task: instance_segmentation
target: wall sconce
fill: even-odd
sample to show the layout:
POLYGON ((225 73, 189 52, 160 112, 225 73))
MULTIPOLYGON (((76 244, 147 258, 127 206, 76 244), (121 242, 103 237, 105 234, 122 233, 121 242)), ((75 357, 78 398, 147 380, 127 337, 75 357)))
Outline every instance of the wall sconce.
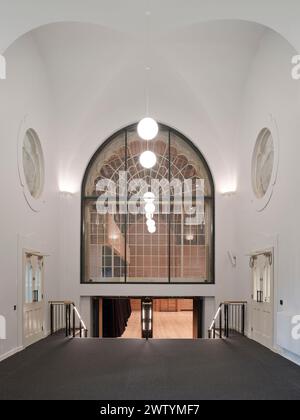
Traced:
POLYGON ((152 328, 153 322, 153 300, 149 298, 143 298, 142 301, 141 321, 142 327, 142 338, 146 338, 146 340, 153 337, 153 332, 152 328))
POLYGON ((236 267, 237 263, 237 257, 234 255, 233 255, 231 251, 229 251, 227 252, 228 256, 228 257, 233 267, 236 267))
POLYGON ((230 197, 235 195, 236 194, 236 190, 230 190, 226 191, 222 191, 221 194, 226 197, 230 197))
POLYGON ((74 193, 73 193, 69 191, 60 191, 60 196, 65 199, 69 199, 73 197, 74 193))
POLYGON ((58 178, 58 188, 63 197, 70 197, 74 195, 80 191, 80 189, 78 185, 78 181, 72 177, 72 176, 60 174, 58 178))

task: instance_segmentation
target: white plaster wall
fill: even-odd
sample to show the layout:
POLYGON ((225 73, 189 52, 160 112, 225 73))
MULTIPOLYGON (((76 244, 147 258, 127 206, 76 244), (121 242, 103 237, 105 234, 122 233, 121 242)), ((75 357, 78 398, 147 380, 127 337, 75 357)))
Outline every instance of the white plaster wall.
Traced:
MULTIPOLYGON (((250 301, 251 295, 251 281, 249 265, 249 259, 246 255, 251 251, 265 249, 271 246, 275 247, 275 348, 277 348, 278 336, 291 336, 291 326, 288 322, 284 324, 280 322, 280 328, 286 331, 276 330, 277 312, 300 314, 300 266, 299 262, 300 248, 299 242, 300 232, 299 218, 300 200, 298 192, 299 172, 299 155, 300 103, 299 99, 300 83, 291 79, 291 57, 296 53, 284 40, 273 33, 268 32, 262 41, 250 73, 245 93, 240 130, 236 145, 239 157, 238 184, 238 193, 236 199, 236 222, 238 261, 235 296, 250 301), (272 114, 277 123, 280 143, 278 177, 270 203, 263 212, 257 212, 252 201, 253 197, 251 182, 251 159, 258 132, 263 128, 262 124, 267 120, 268 114, 272 114), (282 298, 283 306, 279 303, 282 298)), ((289 340, 285 340, 285 350, 292 350, 289 340)), ((285 355, 290 354, 285 351, 285 355)), ((294 356, 289 356, 295 360, 294 356)))
POLYGON ((12 351, 21 345, 17 324, 18 316, 23 307, 19 305, 16 312, 13 305, 18 305, 18 282, 21 278, 20 267, 20 257, 17 247, 25 245, 31 248, 42 247, 50 256, 46 258, 45 273, 46 280, 45 289, 45 302, 58 296, 58 267, 57 263, 58 247, 58 226, 57 222, 58 206, 58 191, 56 179, 57 140, 53 128, 53 109, 44 66, 32 39, 29 34, 8 50, 6 54, 10 64, 8 78, 0 83, 0 135, 1 143, 0 188, 1 194, 0 217, 0 264, 1 268, 0 289, 0 314, 5 316, 7 324, 7 340, 0 340, 0 356, 12 351), (26 114, 39 134, 43 147, 46 164, 45 191, 44 196, 46 203, 41 213, 34 213, 29 207, 26 201, 20 184, 18 171, 17 152, 18 131, 21 122, 26 114))

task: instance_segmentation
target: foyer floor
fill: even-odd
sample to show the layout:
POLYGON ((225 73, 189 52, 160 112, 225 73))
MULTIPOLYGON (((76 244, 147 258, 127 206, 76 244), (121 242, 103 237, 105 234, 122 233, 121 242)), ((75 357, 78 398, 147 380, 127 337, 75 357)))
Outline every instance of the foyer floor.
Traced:
MULTIPOLYGON (((173 338, 184 339, 193 338, 193 315, 192 311, 180 311, 176 312, 154 312, 153 317, 154 317, 153 326, 154 324, 153 338, 164 339, 175 339, 173 338)), ((141 315, 139 311, 133 311, 128 321, 128 324, 122 338, 141 338, 141 315)))
POLYGON ((114 400, 125 399, 180 399, 300 399, 300 368, 248 339, 238 337, 226 341, 216 340, 151 340, 147 342, 143 340, 89 339, 68 339, 58 336, 45 339, 22 352, 0 363, 0 399, 109 399, 114 400))

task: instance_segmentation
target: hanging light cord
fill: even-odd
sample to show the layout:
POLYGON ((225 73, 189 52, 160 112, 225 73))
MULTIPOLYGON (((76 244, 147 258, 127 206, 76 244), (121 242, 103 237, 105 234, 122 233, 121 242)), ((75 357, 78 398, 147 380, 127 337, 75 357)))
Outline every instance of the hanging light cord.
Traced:
POLYGON ((149 62, 150 52, 150 46, 151 42, 150 37, 150 19, 151 13, 150 11, 146 11, 145 16, 146 14, 146 22, 145 29, 146 27, 145 42, 146 46, 145 50, 146 54, 145 61, 145 86, 146 112, 146 117, 149 117, 149 91, 150 75, 151 67, 149 62))
MULTIPOLYGON (((146 26, 145 24, 146 32, 145 40, 146 45, 145 52, 146 50, 145 65, 145 89, 146 113, 146 117, 149 117, 149 107, 150 109, 149 102, 150 102, 149 95, 150 73, 151 69, 149 61, 150 55, 150 46, 151 42, 150 35, 150 19, 151 13, 148 8, 145 14, 146 18, 146 26)), ((149 146, 149 142, 147 139, 146 150, 150 150, 149 146)))
MULTIPOLYGON (((141 139, 146 140, 146 141, 153 140, 157 136, 159 129, 157 122, 149 116, 150 102, 150 96, 149 92, 150 88, 150 74, 151 68, 149 64, 151 63, 151 56, 150 52, 151 48, 150 29, 150 18, 151 12, 146 10, 145 15, 145 28, 144 53, 145 51, 144 60, 144 83, 145 105, 146 117, 142 118, 138 124, 137 131, 141 139)), ((149 150, 149 145, 147 141, 147 148, 149 150)))

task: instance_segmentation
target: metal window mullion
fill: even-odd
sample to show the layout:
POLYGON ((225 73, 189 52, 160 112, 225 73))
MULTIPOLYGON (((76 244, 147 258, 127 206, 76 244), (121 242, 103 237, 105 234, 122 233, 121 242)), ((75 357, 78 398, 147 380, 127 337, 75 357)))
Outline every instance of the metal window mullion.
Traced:
MULTIPOLYGON (((168 283, 171 283, 171 207, 170 192, 169 195, 169 204, 168 225, 168 283)), ((171 178, 171 132, 169 128, 168 135, 168 178, 169 184, 170 186, 171 178)))
MULTIPOLYGON (((128 214, 128 189, 126 186, 126 203, 125 222, 125 233, 124 237, 125 247, 125 265, 124 282, 127 283, 127 272, 128 268, 127 263, 127 242, 128 214)), ((127 138, 128 132, 126 128, 125 133, 125 171, 127 174, 128 164, 128 149, 127 151, 128 145, 128 136, 127 138)), ((126 185, 127 187, 127 182, 126 185)))

